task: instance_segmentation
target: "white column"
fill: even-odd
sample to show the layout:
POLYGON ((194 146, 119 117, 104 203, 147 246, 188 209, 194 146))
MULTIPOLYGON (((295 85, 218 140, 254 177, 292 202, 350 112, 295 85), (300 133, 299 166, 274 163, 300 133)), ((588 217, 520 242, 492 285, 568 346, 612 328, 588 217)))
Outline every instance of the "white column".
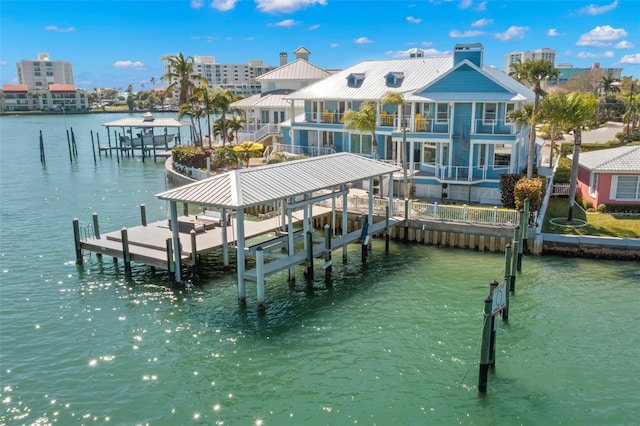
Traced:
POLYGON ((245 270, 245 254, 244 250, 245 246, 244 223, 244 208, 241 207, 237 209, 236 216, 237 242, 236 244, 237 262, 238 286, 238 297, 239 303, 244 305, 246 302, 246 291, 244 277, 243 277, 245 270))
MULTIPOLYGON (((287 206, 288 224, 287 222, 288 230, 288 255, 292 257, 295 253, 295 247, 293 223, 293 212, 291 208, 287 206)), ((293 265, 289 269, 289 281, 291 282, 295 281, 295 270, 293 265)), ((291 200, 292 204, 293 204, 295 200, 291 200)))
MULTIPOLYGON (((345 185, 343 185, 342 188, 344 192, 343 194, 342 219, 342 237, 346 240, 348 233, 348 193, 347 189, 345 185)), ((343 245, 343 261, 347 261, 347 245, 345 242, 343 245)))
POLYGON ((265 288, 264 265, 264 252, 262 247, 259 247, 256 251, 256 273, 257 295, 257 306, 259 311, 265 311, 265 288))
MULTIPOLYGON (((369 185, 370 189, 369 194, 368 218, 368 223, 370 227, 373 223, 374 201, 374 195, 373 191, 374 187, 374 178, 370 178, 369 185)), ((378 177, 381 179, 381 176, 378 177)))
POLYGON ((389 212, 389 216, 393 216, 393 189, 393 173, 389 173, 389 179, 390 183, 388 186, 388 192, 389 212))
POLYGON ((471 125, 471 129, 470 133, 472 134, 476 133, 476 107, 477 103, 473 101, 472 106, 471 118, 472 120, 471 125))

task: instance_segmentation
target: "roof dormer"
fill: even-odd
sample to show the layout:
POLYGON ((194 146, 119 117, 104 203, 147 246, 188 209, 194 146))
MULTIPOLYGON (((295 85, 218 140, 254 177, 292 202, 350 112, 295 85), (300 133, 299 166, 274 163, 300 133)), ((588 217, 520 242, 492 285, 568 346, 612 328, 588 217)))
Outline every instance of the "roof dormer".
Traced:
POLYGON ((365 73, 351 73, 347 78, 347 83, 349 87, 354 87, 356 88, 361 86, 363 81, 365 77, 365 73))
POLYGON ((399 87, 404 79, 404 73, 402 72, 389 72, 385 77, 385 83, 387 87, 399 87))

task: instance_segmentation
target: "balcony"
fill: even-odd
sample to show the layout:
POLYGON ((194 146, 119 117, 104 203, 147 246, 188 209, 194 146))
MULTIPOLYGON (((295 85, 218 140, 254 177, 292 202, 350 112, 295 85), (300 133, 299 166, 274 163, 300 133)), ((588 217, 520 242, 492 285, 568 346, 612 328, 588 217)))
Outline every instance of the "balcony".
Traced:
POLYGON ((472 133, 477 134, 507 135, 511 135, 516 134, 517 127, 514 124, 503 119, 499 120, 490 120, 476 119, 474 125, 472 133))

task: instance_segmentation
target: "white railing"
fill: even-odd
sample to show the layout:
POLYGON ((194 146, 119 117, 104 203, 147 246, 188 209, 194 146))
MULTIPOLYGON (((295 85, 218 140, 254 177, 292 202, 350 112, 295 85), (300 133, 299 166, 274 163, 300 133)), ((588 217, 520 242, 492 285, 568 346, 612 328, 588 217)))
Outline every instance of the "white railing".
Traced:
POLYGON ((474 125, 473 133, 480 134, 515 134, 516 127, 514 124, 507 121, 503 119, 487 120, 480 119, 476 119, 474 125))
POLYGON ((554 183, 552 189, 551 196, 568 196, 569 194, 570 184, 568 183, 554 183))
MULTIPOLYGON (((473 207, 465 205, 441 205, 437 203, 431 203, 412 200, 407 202, 408 208, 408 218, 416 220, 421 219, 465 223, 496 225, 517 225, 521 222, 519 212, 515 210, 499 209, 496 205, 492 208, 484 207, 473 207)), ((369 210, 369 196, 348 196, 348 210, 361 212, 366 214, 369 210)), ((374 213, 378 215, 385 215, 389 202, 387 198, 374 198, 374 213)), ((403 216, 405 209, 405 200, 394 200, 392 215, 403 216)), ((337 197, 335 203, 337 209, 342 209, 342 197, 337 197)), ((331 208, 331 200, 326 200, 320 204, 331 208)))
POLYGON ((282 153, 286 155, 291 154, 296 156, 303 155, 313 157, 332 154, 336 151, 331 147, 316 147, 314 146, 310 147, 298 145, 290 145, 278 143, 275 143, 269 147, 268 147, 264 154, 265 157, 277 153, 282 153))
MULTIPOLYGON (((280 131, 280 124, 266 124, 254 131, 250 131, 238 132, 238 138, 236 143, 239 144, 248 141, 259 142, 261 139, 270 134, 278 134, 280 131)), ((253 128, 253 126, 250 127, 253 128)))

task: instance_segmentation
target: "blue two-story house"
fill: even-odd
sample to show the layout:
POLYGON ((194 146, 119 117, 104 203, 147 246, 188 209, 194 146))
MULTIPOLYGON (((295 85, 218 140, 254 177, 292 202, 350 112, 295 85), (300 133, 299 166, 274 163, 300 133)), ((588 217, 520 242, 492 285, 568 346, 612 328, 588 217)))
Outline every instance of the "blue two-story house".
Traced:
MULTIPOLYGON (((408 59, 364 61, 287 96, 292 101, 304 101, 304 112, 283 124, 283 147, 304 147, 309 153, 324 152, 330 147, 337 152, 348 152, 401 164, 402 144, 404 139, 408 177, 416 186, 416 193, 419 198, 441 199, 445 193, 447 198, 454 201, 494 204, 500 204, 500 174, 521 172, 526 166, 528 147, 528 127, 520 128, 508 120, 509 112, 534 99, 534 92, 497 69, 483 65, 483 46, 479 43, 455 45, 453 56, 424 57, 419 50, 408 59), (342 122, 346 110, 358 110, 365 100, 377 104, 378 116, 375 145, 370 134, 347 130, 342 122), (404 108, 381 102, 388 92, 402 93, 404 108)), ((394 177, 394 193, 399 194, 403 178, 400 174, 394 177)))

